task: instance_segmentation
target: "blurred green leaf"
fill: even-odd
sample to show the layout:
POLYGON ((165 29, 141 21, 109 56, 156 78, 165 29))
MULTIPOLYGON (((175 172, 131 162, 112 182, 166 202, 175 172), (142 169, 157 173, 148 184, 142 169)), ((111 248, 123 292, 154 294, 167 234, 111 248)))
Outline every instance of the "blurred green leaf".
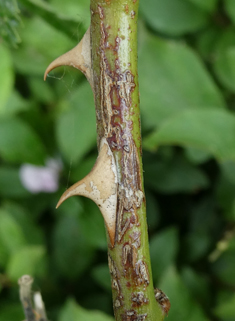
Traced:
POLYGON ((235 4, 233 0, 223 0, 225 8, 226 11, 228 15, 231 19, 234 24, 235 22, 235 4))
POLYGON ((146 197, 146 201, 147 219, 148 227, 149 231, 152 231, 158 226, 160 218, 160 211, 158 203, 154 194, 155 193, 151 193, 147 188, 145 191, 146 197))
POLYGON ((2 115, 3 111, 4 111, 6 102, 9 98, 13 88, 14 78, 13 68, 11 58, 10 52, 2 45, 4 44, 0 44, 0 58, 1 56, 0 63, 0 81, 1 85, 0 88, 0 115, 2 115))
POLYGON ((31 90, 33 97, 39 101, 46 104, 49 104, 55 101, 55 96, 53 91, 49 84, 49 82, 46 82, 42 81, 42 79, 38 77, 31 77, 29 80, 29 86, 31 90))
POLYGON ((75 0, 71 0, 68 2, 66 2, 62 0, 51 0, 51 4, 52 4, 54 8, 56 8, 58 12, 63 12, 64 15, 71 19, 72 19, 77 22, 76 27, 74 31, 73 37, 77 37, 79 32, 79 35, 83 35, 83 34, 86 30, 83 28, 88 29, 88 28, 90 24, 90 1, 88 0, 80 0, 79 2, 75 0))
POLYGON ((235 185, 232 181, 232 174, 229 178, 225 177, 228 175, 223 171, 221 174, 218 178, 218 180, 216 188, 216 199, 220 207, 221 207, 223 216, 227 218, 227 220, 231 221, 235 221, 235 185))
POLYGON ((218 55, 214 65, 215 71, 219 79, 224 86, 230 90, 234 92, 235 90, 235 46, 232 47, 226 48, 225 47, 224 51, 219 54, 218 55))
POLYGON ((158 145, 167 144, 176 144, 182 146, 186 146, 195 147, 209 152, 219 160, 235 160, 235 117, 231 112, 220 110, 209 110, 205 111, 185 111, 170 119, 160 126, 160 128, 144 140, 144 144, 145 148, 152 150, 156 149, 158 145))
POLYGON ((57 121, 56 135, 57 135, 58 144, 63 155, 68 163, 72 162, 72 166, 79 162, 86 153, 91 150, 92 147, 95 146, 96 140, 96 130, 95 111, 92 91, 88 83, 85 83, 80 86, 76 92, 71 95, 68 102, 70 109, 64 112, 62 112, 57 121))
MULTIPOLYGON (((20 0, 23 5, 27 8, 36 14, 42 17, 45 21, 51 25, 56 29, 64 33, 70 37, 70 38, 74 39, 77 34, 78 24, 79 21, 80 23, 80 28, 84 32, 86 31, 84 27, 81 23, 82 23, 82 20, 78 20, 78 16, 69 17, 65 14, 65 10, 54 10, 57 9, 57 8, 44 1, 40 0, 20 0)), ((67 1, 67 5, 69 4, 67 1)))
POLYGON ((235 239, 233 236, 233 238, 227 245, 227 249, 221 253, 220 257, 211 265, 212 271, 217 278, 221 281, 229 285, 230 286, 234 286, 235 284, 235 268, 234 270, 235 262, 235 239))
POLYGON ((100 310, 104 313, 108 314, 109 315, 113 315, 113 310, 111 293, 106 291, 105 293, 102 289, 102 291, 93 291, 91 290, 89 294, 84 298, 82 298, 81 303, 86 309, 91 310, 89 309, 96 310, 100 310))
POLYGON ((224 107, 223 97, 215 85, 211 77, 200 60, 191 49, 184 45, 176 42, 163 40, 155 37, 147 36, 140 48, 139 57, 139 68, 141 101, 143 120, 144 125, 151 128, 161 124, 172 116, 177 115, 184 110, 193 110, 193 111, 219 108, 220 109, 224 107))
POLYGON ((96 282, 98 284, 104 289, 109 292, 111 292, 111 280, 108 265, 106 264, 101 264, 103 265, 99 265, 94 268, 91 273, 92 276, 96 282))
MULTIPOLYGON (((206 60, 206 62, 210 64, 214 62, 216 49, 218 42, 218 40, 223 32, 224 34, 224 29, 219 28, 219 26, 211 25, 211 26, 202 31, 197 38, 197 50, 202 57, 206 60)), ((203 2, 206 3, 208 2, 203 2)))
POLYGON ((67 217, 61 217, 57 223, 54 229, 53 236, 53 240, 54 264, 56 265, 56 269, 61 275, 65 276, 70 279, 78 278, 87 268, 91 263, 94 254, 92 250, 87 243, 85 239, 84 234, 81 229, 78 218, 72 216, 67 217))
POLYGON ((193 297, 196 300, 205 306, 209 306, 211 302, 210 301, 210 291, 208 279, 204 276, 200 275, 198 272, 187 266, 183 268, 181 273, 182 277, 182 279, 193 297))
POLYGON ((224 319, 222 320, 227 319, 231 318, 232 321, 235 315, 235 295, 232 296, 232 297, 219 305, 214 309, 214 314, 218 317, 224 319))
POLYGON ((186 0, 194 4, 200 8, 206 10, 206 11, 211 12, 215 10, 218 2, 218 0, 205 0, 207 1, 203 0, 186 0))
POLYGON ((63 204, 63 206, 60 206, 57 210, 55 207, 54 212, 56 218, 58 218, 60 216, 70 216, 76 218, 74 219, 79 219, 81 216, 84 210, 84 208, 81 197, 72 197, 68 199, 63 204))
MULTIPOLYGON (((218 80, 224 87, 230 91, 234 92, 235 90, 234 82, 235 72, 233 62, 234 64, 234 54, 235 42, 234 33, 235 31, 234 26, 229 26, 228 28, 221 30, 222 29, 214 30, 214 37, 212 34, 212 41, 211 52, 210 54, 212 59, 211 60, 213 68, 218 80)), ((208 39, 208 37, 204 39, 204 44, 208 39)))
POLYGON ((10 279, 14 281, 17 281, 22 275, 27 274, 35 276, 40 275, 45 265, 45 248, 42 246, 32 246, 28 245, 30 246, 25 246, 21 248, 10 257, 6 271, 10 279))
POLYGON ((32 129, 24 122, 19 119, 11 117, 13 118, 0 119, 0 151, 2 158, 7 161, 13 163, 24 163, 43 164, 46 155, 45 152, 44 147, 41 142, 40 139, 32 129))
POLYGON ((95 249, 105 249, 105 251, 107 247, 106 234, 103 217, 99 209, 95 203, 89 199, 84 198, 83 203, 84 201, 84 210, 79 220, 79 222, 84 232, 84 236, 88 245, 95 249))
POLYGON ((189 291, 183 282, 180 276, 174 267, 169 267, 165 272, 162 278, 159 286, 164 293, 166 293, 169 298, 171 303, 171 308, 167 320, 170 321, 175 321, 175 316, 177 316, 177 319, 181 321, 210 321, 204 314, 202 309, 196 301, 192 297, 189 291))
POLYGON ((22 32, 22 44, 19 49, 13 52, 13 60, 17 71, 25 75, 34 76, 36 75, 41 77, 43 82, 43 77, 46 67, 56 58, 60 55, 68 51, 74 47, 76 43, 63 34, 58 30, 51 26, 46 22, 39 17, 32 17, 34 18, 24 20, 24 24, 25 26, 22 32))
POLYGON ((146 0, 140 3, 140 7, 145 19, 150 26, 156 30, 168 35, 178 36, 187 33, 196 31, 200 29, 206 25, 208 17, 203 10, 196 6, 192 3, 188 1, 182 0, 146 0))
POLYGON ((2 109, 0 113, 0 117, 11 116, 12 116, 19 113, 20 112, 29 110, 29 105, 30 105, 29 101, 25 100, 15 89, 14 91, 12 91, 10 96, 6 103, 2 109))
POLYGON ((17 223, 20 227, 24 235, 25 241, 26 239, 27 244, 41 245, 44 243, 43 232, 40 228, 39 224, 38 223, 33 221, 34 213, 31 213, 26 210, 23 206, 18 204, 15 202, 8 202, 10 201, 3 203, 3 208, 17 223))
POLYGON ((175 157, 172 161, 164 162, 153 159, 146 163, 145 178, 145 184, 149 187, 154 188, 154 190, 159 191, 163 193, 169 193, 184 192, 189 193, 195 192, 201 189, 207 188, 209 184, 208 180, 201 170, 193 166, 186 160, 182 157, 175 157))
POLYGON ((197 165, 203 163, 207 161, 211 158, 211 154, 209 152, 192 147, 188 147, 186 148, 185 149, 185 155, 190 162, 197 165))
POLYGON ((7 212, 3 210, 0 210, 0 236, 1 242, 5 248, 7 252, 8 256, 10 256, 17 252, 19 252, 22 247, 26 244, 26 241, 22 230, 20 226, 14 218, 7 212))
POLYGON ((213 246, 221 223, 221 216, 217 214, 217 209, 214 200, 207 195, 204 199, 197 201, 188 213, 187 217, 188 225, 187 231, 183 239, 183 249, 184 249, 182 254, 185 261, 193 262, 208 256, 209 252, 213 246))
POLYGON ((111 321, 115 320, 111 317, 105 314, 100 311, 90 311, 86 310, 77 304, 73 299, 69 299, 66 303, 64 307, 62 309, 59 316, 59 321, 66 321, 70 320, 77 321, 83 320, 82 321, 111 321))
POLYGON ((185 237, 184 242, 184 260, 191 262, 193 262, 201 258, 207 254, 211 245, 211 240, 207 233, 203 231, 199 231, 199 232, 190 233, 185 237))
POLYGON ((224 162, 221 164, 220 165, 222 172, 226 178, 228 180, 233 184, 235 184, 235 162, 229 161, 228 162, 224 162))
POLYGON ((19 34, 18 29, 21 23, 21 20, 19 15, 19 11, 16 0, 0 0, 0 37, 2 37, 6 42, 11 44, 13 47, 17 47, 21 40, 19 34))
POLYGON ((95 164, 98 155, 98 151, 95 155, 89 156, 84 158, 79 164, 79 166, 72 168, 71 173, 71 181, 74 183, 84 178, 91 170, 95 164))
POLYGON ((24 188, 20 180, 19 174, 19 170, 18 168, 14 168, 7 166, 0 166, 0 183, 1 181, 0 188, 0 196, 5 197, 15 197, 13 198, 25 197, 29 196, 29 192, 24 188))
POLYGON ((0 305, 0 320, 9 321, 22 320, 24 319, 24 315, 22 307, 20 303, 14 304, 5 304, 7 303, 0 305))
POLYGON ((151 261, 153 272, 153 279, 156 283, 162 275, 167 269, 171 265, 173 264, 176 259, 177 253, 179 249, 179 244, 177 228, 172 227, 168 228, 153 236, 150 241, 150 253, 151 261))

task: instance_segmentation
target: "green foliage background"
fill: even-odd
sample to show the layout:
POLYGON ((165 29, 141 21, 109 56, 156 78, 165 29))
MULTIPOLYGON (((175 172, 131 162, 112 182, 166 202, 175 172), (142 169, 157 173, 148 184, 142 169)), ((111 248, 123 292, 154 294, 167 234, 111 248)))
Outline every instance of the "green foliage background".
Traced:
MULTIPOLYGON (((95 112, 91 89, 81 73, 68 67, 52 72, 47 82, 43 82, 43 73, 48 64, 59 55, 74 47, 89 25, 89 0, 18 0, 0 0, 0 227, 0 321, 24 320, 18 297, 17 279, 23 274, 29 273, 35 277, 34 289, 42 292, 50 320, 66 321, 89 320, 107 321, 112 319, 112 302, 107 262, 105 233, 102 218, 97 208, 91 201, 81 198, 72 198, 56 211, 55 206, 62 192, 70 185, 85 175, 93 165, 97 156, 96 141, 95 112), (19 176, 19 170, 22 164, 29 163, 43 166, 49 157, 61 160, 63 167, 57 192, 32 194, 24 188, 19 176)), ((139 26, 139 74, 143 137, 145 181, 153 275, 155 285, 161 288, 170 298, 172 306, 167 321, 235 321, 235 102, 235 0, 141 0, 139 26)))

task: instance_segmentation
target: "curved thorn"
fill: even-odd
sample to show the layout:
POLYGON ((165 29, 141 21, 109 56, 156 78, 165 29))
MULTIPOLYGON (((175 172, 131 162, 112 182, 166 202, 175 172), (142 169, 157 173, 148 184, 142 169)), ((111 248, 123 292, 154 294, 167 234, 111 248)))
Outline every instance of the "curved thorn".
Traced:
POLYGON ((116 166, 115 162, 114 157, 105 138, 102 138, 101 142, 99 155, 95 164, 93 168, 89 174, 84 178, 80 181, 76 183, 63 193, 56 207, 57 208, 67 199, 72 196, 76 195, 80 195, 89 198, 95 202, 99 207, 104 219, 108 232, 112 246, 114 245, 116 225, 117 194, 117 175, 116 166))
POLYGON ((84 73, 91 85, 92 82, 91 77, 91 63, 90 42, 90 28, 88 28, 88 29, 81 41, 78 44, 78 45, 71 50, 54 60, 47 68, 44 74, 44 81, 46 80, 48 73, 57 67, 64 66, 71 66, 78 69, 84 73))

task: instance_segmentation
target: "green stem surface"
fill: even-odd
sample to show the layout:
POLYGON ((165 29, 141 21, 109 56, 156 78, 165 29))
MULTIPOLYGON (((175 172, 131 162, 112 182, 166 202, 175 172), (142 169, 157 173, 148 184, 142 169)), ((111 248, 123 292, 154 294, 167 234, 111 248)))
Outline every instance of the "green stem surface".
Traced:
POLYGON ((161 307, 155 299, 150 261, 146 216, 146 206, 143 183, 141 135, 140 126, 139 94, 137 64, 137 32, 138 0, 91 0, 91 36, 93 85, 96 109, 98 140, 98 147, 102 138, 105 137, 115 158, 118 175, 118 202, 116 224, 115 243, 113 247, 108 237, 108 247, 109 265, 112 282, 113 302, 115 317, 117 321, 140 321, 144 320, 155 321, 163 320, 164 315, 161 307))

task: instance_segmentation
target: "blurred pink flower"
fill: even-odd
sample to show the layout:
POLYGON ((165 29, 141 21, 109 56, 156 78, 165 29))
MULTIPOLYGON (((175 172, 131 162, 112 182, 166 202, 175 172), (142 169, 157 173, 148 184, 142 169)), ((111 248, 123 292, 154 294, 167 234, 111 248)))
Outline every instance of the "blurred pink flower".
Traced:
POLYGON ((50 159, 46 162, 46 166, 37 166, 30 164, 23 164, 20 168, 19 173, 22 185, 29 191, 34 194, 41 192, 53 193, 58 190, 59 173, 62 167, 62 165, 60 161, 54 159, 50 159))

